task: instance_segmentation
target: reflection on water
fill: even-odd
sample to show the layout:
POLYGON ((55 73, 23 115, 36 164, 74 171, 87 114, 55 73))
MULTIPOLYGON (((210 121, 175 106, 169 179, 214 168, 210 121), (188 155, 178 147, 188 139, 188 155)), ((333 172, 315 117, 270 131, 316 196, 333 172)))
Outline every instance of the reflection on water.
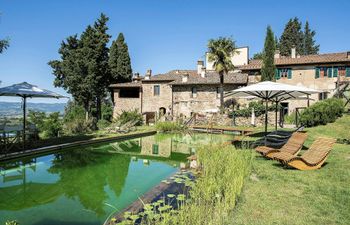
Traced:
POLYGON ((179 164, 201 144, 229 140, 228 136, 196 134, 197 135, 157 135, 139 138, 118 142, 72 149, 62 152, 34 158, 28 158, 0 164, 0 224, 4 224, 5 220, 16 220, 21 224, 101 224, 115 208, 120 209, 125 207, 165 178, 177 170, 174 166, 179 164), (149 164, 144 164, 142 159, 149 159, 149 164))

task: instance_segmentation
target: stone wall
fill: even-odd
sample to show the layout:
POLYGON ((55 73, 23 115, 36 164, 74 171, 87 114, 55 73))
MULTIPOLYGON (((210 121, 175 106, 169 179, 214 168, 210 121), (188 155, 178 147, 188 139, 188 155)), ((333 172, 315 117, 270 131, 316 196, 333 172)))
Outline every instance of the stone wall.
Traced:
POLYGON ((142 105, 142 112, 155 112, 159 113, 160 108, 164 108, 166 109, 166 113, 171 112, 172 106, 172 90, 170 85, 166 82, 146 82, 142 83, 143 92, 142 105), (154 86, 159 84, 160 88, 160 94, 158 95, 154 95, 154 86))
MULTIPOLYGON (((235 125, 238 126, 252 126, 251 121, 252 123, 251 117, 236 117, 235 120, 235 125)), ((255 126, 259 127, 265 125, 265 114, 255 117, 255 126)), ((268 125, 275 126, 275 112, 268 112, 268 125)), ((277 123, 279 123, 279 111, 277 114, 277 123)))
MULTIPOLYGON (((196 120, 195 123, 197 125, 208 125, 208 123, 212 123, 213 125, 226 126, 245 126, 249 127, 252 126, 251 121, 251 117, 236 117, 234 122, 234 119, 225 114, 224 115, 216 114, 215 115, 211 114, 208 114, 204 116, 206 117, 196 120)), ((256 117, 255 118, 255 126, 259 127, 264 126, 265 122, 265 115, 261 115, 256 117)), ((268 112, 268 124, 272 126, 276 125, 275 124, 275 112, 268 112)), ((278 117, 277 123, 279 123, 279 111, 277 114, 277 119, 278 117)))
POLYGON ((140 113, 141 111, 141 92, 139 98, 120 98, 119 95, 119 89, 114 89, 114 105, 113 116, 114 118, 118 116, 123 111, 129 111, 137 109, 140 113))
MULTIPOLYGON (((187 118, 191 116, 191 113, 204 113, 211 110, 218 110, 220 103, 220 96, 217 92, 217 88, 220 86, 208 85, 184 85, 180 86, 173 86, 174 111, 174 117, 179 117, 181 114, 187 118), (192 88, 194 87, 198 90, 196 95, 192 95, 192 88)), ((224 90, 225 92, 234 90, 238 87, 235 85, 225 85, 224 90)))

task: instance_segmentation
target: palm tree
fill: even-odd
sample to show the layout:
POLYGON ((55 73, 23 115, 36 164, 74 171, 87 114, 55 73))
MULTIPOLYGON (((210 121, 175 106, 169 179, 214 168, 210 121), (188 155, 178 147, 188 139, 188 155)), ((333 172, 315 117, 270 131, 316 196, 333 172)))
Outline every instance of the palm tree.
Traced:
POLYGON ((219 74, 220 78, 220 108, 222 109, 224 105, 224 93, 223 89, 224 83, 224 75, 227 75, 228 72, 234 69, 234 66, 231 60, 232 55, 236 53, 236 49, 235 42, 232 38, 222 37, 217 38, 219 39, 210 39, 208 43, 208 61, 213 63, 213 66, 216 72, 219 74))

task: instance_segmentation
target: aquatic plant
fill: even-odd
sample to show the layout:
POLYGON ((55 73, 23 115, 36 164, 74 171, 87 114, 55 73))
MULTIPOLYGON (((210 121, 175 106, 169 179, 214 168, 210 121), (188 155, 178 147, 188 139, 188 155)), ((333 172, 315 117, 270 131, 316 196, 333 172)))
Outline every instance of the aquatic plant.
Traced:
MULTIPOLYGON (((144 205, 144 212, 140 213, 138 223, 146 225, 191 224, 214 224, 216 225, 227 224, 236 203, 237 199, 241 192, 245 178, 249 174, 252 159, 252 155, 251 151, 244 151, 236 150, 231 146, 220 145, 209 145, 201 147, 197 152, 198 160, 201 166, 201 171, 194 182, 187 174, 177 174, 163 182, 169 182, 182 183, 186 186, 190 187, 189 193, 169 194, 165 196, 163 200, 144 205)), ((124 221, 118 224, 134 224, 135 221, 128 217, 128 222, 124 221)))

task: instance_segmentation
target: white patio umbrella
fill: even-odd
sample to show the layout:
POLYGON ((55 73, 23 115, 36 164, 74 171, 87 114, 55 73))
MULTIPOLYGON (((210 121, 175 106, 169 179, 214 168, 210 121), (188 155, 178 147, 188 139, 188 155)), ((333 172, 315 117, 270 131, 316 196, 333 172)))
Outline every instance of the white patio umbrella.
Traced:
POLYGON ((65 96, 63 96, 54 92, 44 89, 42 89, 34 85, 24 82, 22 83, 16 84, 9 86, 1 88, 0 89, 0 96, 21 97, 23 101, 23 143, 25 146, 25 139, 26 119, 26 102, 27 98, 65 98, 65 96))
MULTIPOLYGON (((301 86, 297 86, 280 83, 273 82, 269 81, 264 81, 234 90, 227 94, 239 97, 256 97, 265 100, 265 135, 267 132, 267 124, 268 122, 267 117, 268 101, 276 102, 276 116, 277 114, 277 103, 285 100, 298 98, 302 96, 309 96, 310 94, 319 93, 320 91, 313 89, 308 88, 301 86)), ((277 115, 276 117, 276 130, 277 128, 277 115)))

